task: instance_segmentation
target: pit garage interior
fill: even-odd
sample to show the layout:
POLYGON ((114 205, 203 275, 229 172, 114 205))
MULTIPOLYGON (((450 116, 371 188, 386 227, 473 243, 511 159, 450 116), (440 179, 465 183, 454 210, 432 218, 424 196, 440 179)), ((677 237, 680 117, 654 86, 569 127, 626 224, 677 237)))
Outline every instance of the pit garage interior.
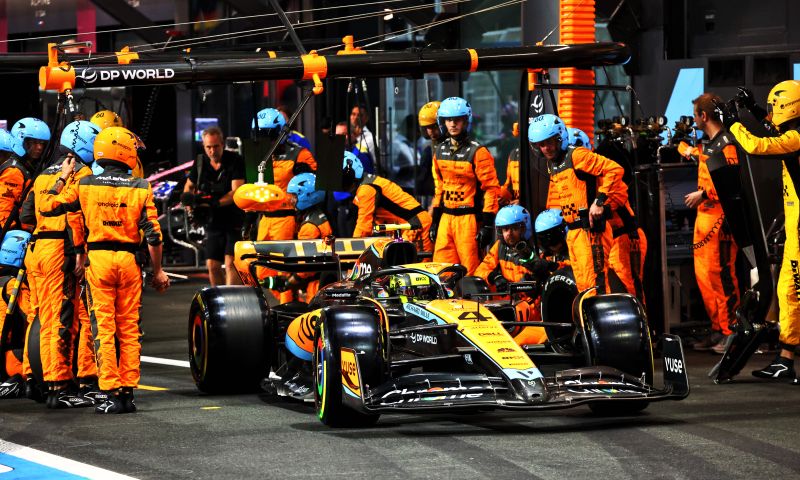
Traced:
MULTIPOLYGON (((0 400, 0 478, 526 478, 800 478, 800 387, 792 377, 757 378, 750 374, 795 349, 784 332, 796 319, 781 310, 779 276, 800 300, 798 260, 784 260, 784 246, 797 247, 797 197, 791 179, 800 177, 800 143, 778 155, 740 152, 736 165, 709 166, 711 140, 698 121, 693 100, 710 91, 721 99, 710 117, 732 138, 734 120, 761 138, 787 133, 775 124, 775 85, 800 78, 800 4, 791 1, 525 0, 347 1, 305 0, 0 0, 0 124, 21 147, 29 144, 13 130, 21 119, 41 119, 53 135, 31 179, 67 151, 57 145, 66 125, 108 110, 147 148, 137 151, 144 179, 149 183, 162 237, 162 265, 171 282, 165 294, 153 287, 153 267, 144 261, 140 318, 141 377, 135 390, 136 413, 98 416, 93 408, 51 408, 20 393, 0 400), (537 141, 529 141, 541 115, 554 115, 589 135, 587 148, 617 164, 635 221, 646 240, 639 291, 578 292, 572 268, 567 289, 554 278, 564 275, 563 264, 553 265, 548 275, 500 286, 496 277, 467 284, 467 268, 441 268, 435 251, 400 249, 406 227, 391 226, 351 241, 357 209, 342 192, 344 150, 359 152, 377 176, 393 182, 439 225, 440 180, 430 164, 437 151, 419 122, 423 105, 455 97, 469 105, 469 137, 491 154, 498 190, 517 174, 512 200, 529 211, 530 247, 508 255, 544 255, 532 229, 548 206, 554 172, 537 141), (235 286, 211 288, 207 260, 208 218, 183 195, 194 164, 206 162, 205 133, 219 127, 224 150, 241 155, 243 184, 233 204, 253 231, 236 230, 235 286), (271 158, 283 146, 301 140, 316 159, 316 187, 333 231, 326 240, 263 240, 255 233, 269 194, 281 195, 271 158), (720 336, 698 281, 696 256, 709 239, 695 236, 698 209, 686 206, 703 172, 717 192, 717 227, 739 249, 735 259, 727 259, 736 289, 709 293, 730 309, 729 331, 720 336), (537 374, 509 374, 502 350, 483 343, 470 321, 487 323, 537 374), (304 268, 315 273, 320 289, 313 301, 305 286, 287 304, 268 278, 288 278, 304 268), (514 301, 524 297, 546 326, 542 341, 528 345, 512 338, 526 323, 514 301), (357 327, 325 336, 360 310, 375 315, 377 345, 346 343, 360 334, 357 327), (383 292, 408 273, 424 276, 441 289, 430 299, 383 292), (294 320, 310 321, 308 361, 287 345, 294 320), (285 113, 284 129, 259 126, 260 113, 272 107, 285 113), (352 352, 354 377, 348 377, 345 354, 352 352), (237 331, 236 314, 252 329, 237 331), (449 318, 438 302, 454 306, 449 318)), ((11 266, 0 254, 5 320, 0 341, 4 357, 0 393, 13 388, 15 370, 30 347, 29 324, 38 340, 42 312, 24 311, 18 284, 27 284, 25 260, 11 266)), ((504 242, 496 208, 488 227, 497 242, 504 242)), ((567 243, 589 213, 578 213, 565 234, 567 243)), ((31 374, 47 393, 41 357, 31 374)), ((29 229, 9 220, 1 234, 29 229)), ((448 125, 441 113, 435 125, 447 137, 448 125)), ((85 294, 81 306, 91 314, 92 303, 85 294)), ((598 191, 589 189, 587 212, 598 191)))

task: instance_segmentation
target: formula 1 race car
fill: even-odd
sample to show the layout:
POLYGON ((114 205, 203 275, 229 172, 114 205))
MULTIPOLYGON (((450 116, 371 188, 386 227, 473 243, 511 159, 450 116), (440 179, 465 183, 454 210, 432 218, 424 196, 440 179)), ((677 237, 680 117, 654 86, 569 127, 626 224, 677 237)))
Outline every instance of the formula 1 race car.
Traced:
MULTIPOLYGON (((547 331, 549 342, 527 348, 519 347, 506 329, 519 327, 511 303, 500 301, 479 301, 465 297, 477 288, 464 279, 466 269, 459 265, 417 261, 415 246, 398 238, 374 237, 363 239, 338 239, 327 244, 323 241, 239 242, 236 248, 236 265, 247 286, 206 288, 196 294, 190 310, 189 339, 191 369, 199 389, 206 392, 229 392, 233 386, 253 387, 257 384, 280 395, 298 398, 313 397, 317 415, 324 424, 332 426, 362 426, 374 424, 382 412, 450 412, 456 410, 527 409, 557 409, 586 404, 598 414, 626 414, 641 411, 652 401, 685 398, 690 391, 680 338, 669 334, 663 337, 664 389, 654 389, 652 346, 646 317, 638 300, 627 294, 593 295, 591 289, 569 298, 571 272, 558 272, 543 287, 543 326, 547 331), (288 272, 340 270, 342 264, 356 260, 346 280, 336 280, 322 288, 308 304, 295 302, 269 307, 265 295, 256 282, 258 267, 288 272), (545 376, 546 366, 561 366, 545 376)), ((539 287, 532 281, 511 285, 511 295, 539 287)))

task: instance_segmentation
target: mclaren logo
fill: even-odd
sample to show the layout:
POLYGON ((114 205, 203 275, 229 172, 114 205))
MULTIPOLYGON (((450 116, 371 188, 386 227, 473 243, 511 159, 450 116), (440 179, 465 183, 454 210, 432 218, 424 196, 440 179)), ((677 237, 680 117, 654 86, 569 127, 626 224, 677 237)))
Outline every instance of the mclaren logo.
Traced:
POLYGON ((534 110, 537 114, 541 114, 544 110, 544 101, 542 96, 540 95, 539 95, 534 98, 533 103, 534 110))

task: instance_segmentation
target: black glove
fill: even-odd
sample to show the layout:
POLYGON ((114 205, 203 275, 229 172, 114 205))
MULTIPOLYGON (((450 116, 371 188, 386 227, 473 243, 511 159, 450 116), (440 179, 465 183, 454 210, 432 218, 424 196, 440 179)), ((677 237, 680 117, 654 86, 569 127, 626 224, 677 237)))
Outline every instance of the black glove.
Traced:
POLYGON ((736 96, 736 103, 748 109, 752 110, 752 108, 756 106, 756 102, 752 91, 744 87, 738 87, 738 92, 736 96))
POLYGON ((437 234, 438 232, 438 228, 442 213, 442 207, 434 207, 432 215, 432 222, 429 234, 431 241, 435 243, 437 234))
POLYGON ((476 237, 476 242, 477 240, 479 251, 491 245, 494 239, 494 218, 493 214, 483 213, 483 224, 478 231, 476 237))
POLYGON ((532 274, 535 280, 542 282, 549 278, 550 274, 556 270, 559 264, 540 258, 536 258, 531 261, 523 264, 532 274))
POLYGON ((507 279, 503 276, 501 272, 495 269, 487 278, 490 284, 495 285, 497 292, 507 292, 509 283, 507 279))
POLYGON ((767 118, 768 113, 766 109, 758 105, 753 94, 749 89, 742 87, 738 87, 739 91, 735 99, 737 105, 751 112, 754 117, 759 121, 762 121, 767 118))
POLYGON ((726 128, 730 128, 734 123, 739 122, 738 111, 734 100, 732 100, 727 103, 714 102, 715 108, 715 112, 726 128))
POLYGON ((185 206, 190 207, 194 207, 196 203, 196 197, 194 193, 190 192, 183 192, 180 196, 180 202, 185 206))

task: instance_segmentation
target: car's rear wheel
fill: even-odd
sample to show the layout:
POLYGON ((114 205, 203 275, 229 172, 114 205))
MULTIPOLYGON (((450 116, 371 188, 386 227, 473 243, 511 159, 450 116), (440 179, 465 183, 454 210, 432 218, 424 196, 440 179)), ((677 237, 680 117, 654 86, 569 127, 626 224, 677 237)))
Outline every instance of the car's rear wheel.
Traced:
POLYGON ((208 393, 228 393, 257 391, 260 382, 269 372, 268 352, 272 347, 272 341, 265 335, 268 307, 262 296, 252 287, 217 287, 203 289, 195 295, 190 310, 188 340, 191 373, 199 390, 208 393))
POLYGON ((367 427, 375 424, 380 415, 356 410, 362 405, 363 388, 378 386, 387 377, 386 334, 379 312, 369 307, 346 306, 324 309, 316 328, 313 353, 315 405, 316 414, 323 424, 334 427, 367 427), (357 370, 355 363, 356 357, 358 364, 357 370), (343 399, 346 394, 348 400, 343 399))
MULTIPOLYGON (((579 305, 578 311, 583 321, 583 335, 589 366, 606 366, 614 368, 636 379, 642 380, 649 385, 653 384, 654 371, 652 345, 646 315, 639 301, 633 296, 626 294, 612 294, 578 298, 579 305)), ((646 400, 636 400, 620 401, 595 401, 589 405, 594 413, 602 415, 624 415, 636 413, 645 409, 650 403, 646 400)))

